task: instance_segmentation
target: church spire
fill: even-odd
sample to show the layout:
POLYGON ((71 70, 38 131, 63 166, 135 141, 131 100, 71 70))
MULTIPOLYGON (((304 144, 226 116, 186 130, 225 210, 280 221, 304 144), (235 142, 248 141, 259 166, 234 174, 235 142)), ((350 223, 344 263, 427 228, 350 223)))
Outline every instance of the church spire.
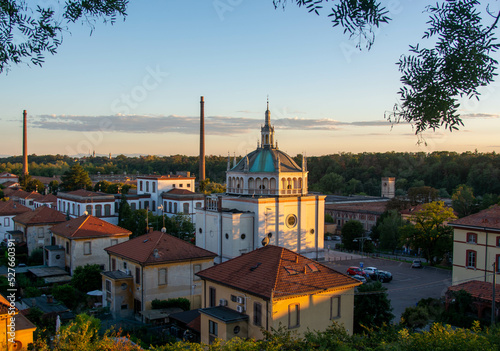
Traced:
POLYGON ((267 108, 265 112, 265 125, 261 127, 261 147, 266 148, 274 148, 274 128, 271 124, 271 114, 269 108, 269 97, 267 100, 267 108))

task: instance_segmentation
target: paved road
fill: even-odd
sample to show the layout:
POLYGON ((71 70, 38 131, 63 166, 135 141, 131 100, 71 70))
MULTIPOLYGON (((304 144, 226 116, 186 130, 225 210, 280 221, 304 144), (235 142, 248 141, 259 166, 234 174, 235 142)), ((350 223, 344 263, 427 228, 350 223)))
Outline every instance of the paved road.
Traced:
POLYGON ((409 263, 400 262, 383 259, 362 257, 357 255, 351 259, 351 254, 337 255, 337 252, 330 252, 330 258, 333 259, 333 254, 337 257, 336 261, 329 261, 323 263, 342 273, 346 273, 348 266, 359 266, 361 261, 367 267, 371 266, 376 267, 381 270, 386 270, 391 272, 393 276, 393 280, 389 283, 384 283, 384 286, 388 288, 388 295, 392 305, 395 317, 394 322, 398 322, 406 307, 413 306, 421 299, 430 297, 437 298, 443 296, 447 289, 451 284, 451 271, 426 267, 422 269, 412 269, 409 263))

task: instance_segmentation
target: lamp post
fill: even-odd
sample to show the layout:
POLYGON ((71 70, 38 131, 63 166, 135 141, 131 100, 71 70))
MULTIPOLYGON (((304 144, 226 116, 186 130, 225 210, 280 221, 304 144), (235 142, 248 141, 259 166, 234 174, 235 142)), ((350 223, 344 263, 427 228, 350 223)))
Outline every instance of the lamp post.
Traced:
POLYGON ((369 237, 367 236, 363 236, 361 237, 360 237, 353 239, 353 242, 360 242, 361 250, 361 254, 363 258, 363 250, 364 242, 368 240, 369 241, 373 240, 369 237))
POLYGON ((165 220, 165 216, 164 207, 165 206, 161 205, 159 207, 158 205, 158 210, 159 208, 162 212, 163 226, 161 230, 161 232, 166 233, 165 220))

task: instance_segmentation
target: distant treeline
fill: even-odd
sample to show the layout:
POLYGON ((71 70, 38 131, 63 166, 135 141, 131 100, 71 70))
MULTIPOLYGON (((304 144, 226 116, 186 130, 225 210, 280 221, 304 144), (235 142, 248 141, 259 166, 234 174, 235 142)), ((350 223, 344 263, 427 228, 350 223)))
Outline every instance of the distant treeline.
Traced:
MULTIPOLYGON (((441 195, 451 194, 458 185, 465 184, 473 188, 476 196, 487 194, 500 194, 500 155, 493 153, 468 152, 464 153, 444 152, 398 153, 394 152, 380 153, 362 153, 358 154, 346 153, 307 158, 309 177, 309 189, 334 194, 363 194, 380 196, 382 177, 395 177, 397 193, 404 194, 409 188, 426 185, 440 190, 441 195)), ((142 174, 167 174, 179 171, 188 171, 195 175, 198 175, 198 157, 178 155, 168 156, 151 156, 129 157, 122 155, 110 158, 106 157, 85 157, 77 159, 61 155, 47 155, 43 156, 29 155, 29 171, 31 175, 50 176, 64 174, 73 163, 78 162, 91 174, 105 174, 125 174, 131 175, 142 174)), ((224 156, 206 156, 206 177, 216 182, 224 182, 228 159, 224 156)), ((22 156, 0 158, 0 172, 11 172, 19 175, 22 171, 22 156)), ((297 155, 294 160, 301 166, 302 156, 297 155)))

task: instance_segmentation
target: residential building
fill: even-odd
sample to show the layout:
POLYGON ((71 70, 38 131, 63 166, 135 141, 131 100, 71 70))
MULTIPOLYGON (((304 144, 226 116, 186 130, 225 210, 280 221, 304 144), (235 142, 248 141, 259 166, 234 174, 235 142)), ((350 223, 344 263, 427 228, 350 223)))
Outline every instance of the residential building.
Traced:
POLYGON ((202 271, 197 274, 203 281, 203 294, 200 325, 202 342, 210 343, 216 338, 227 340, 233 337, 260 339, 264 337, 261 329, 268 331, 282 326, 301 335, 310 330, 324 331, 334 321, 344 325, 347 331, 353 333, 354 290, 361 282, 290 250, 279 246, 269 245, 202 271))
POLYGON ((192 308, 200 308, 202 291, 200 278, 195 275, 195 273, 212 266, 216 254, 198 247, 168 234, 157 231, 153 231, 144 235, 105 249, 109 256, 108 261, 108 270, 102 273, 103 279, 103 302, 115 316, 126 317, 135 316, 145 322, 156 319, 151 307, 152 301, 156 299, 162 300, 181 297, 189 300, 192 308))
POLYGON ((162 193, 161 197, 162 199, 163 213, 169 217, 172 217, 179 213, 186 215, 190 218, 191 222, 195 224, 196 209, 201 209, 205 201, 205 195, 201 193, 197 193, 186 189, 175 188, 162 193))
POLYGON ((20 214, 13 217, 14 226, 14 230, 22 232, 23 241, 27 243, 28 250, 28 254, 32 254, 33 250, 40 249, 47 245, 51 245, 51 240, 52 236, 50 230, 51 227, 60 223, 66 222, 66 216, 57 210, 44 206, 20 214))
POLYGON ((463 218, 448 223, 448 225, 453 227, 454 232, 453 239, 453 262, 452 285, 463 283, 469 281, 475 280, 492 283, 494 274, 500 273, 500 206, 495 205, 487 209, 463 218))
POLYGON ((65 214, 69 214, 70 218, 76 218, 88 214, 104 220, 112 224, 118 224, 118 215, 115 209, 115 197, 113 194, 109 194, 84 190, 84 189, 68 192, 59 192, 57 196, 58 198, 57 206, 58 210, 65 214))
POLYGON ((4 172, 0 173, 0 184, 3 184, 7 182, 11 182, 18 183, 19 181, 19 177, 16 175, 12 173, 7 172, 4 172))
POLYGON ((324 202, 325 196, 308 193, 308 174, 305 156, 302 160, 302 165, 298 166, 294 159, 279 149, 274 134, 274 128, 271 124, 269 105, 265 113, 265 124, 261 129, 261 142, 256 149, 231 166, 229 158, 226 175, 226 194, 219 194, 208 197, 204 207, 196 210, 196 245, 217 253, 219 263, 268 244, 282 246, 296 252, 318 260, 324 259, 324 202))
POLYGON ((375 226, 378 219, 386 210, 387 200, 382 200, 378 199, 355 201, 347 199, 344 201, 340 201, 332 203, 327 203, 325 206, 325 213, 329 214, 333 219, 336 227, 334 233, 340 234, 341 229, 345 223, 351 220, 355 220, 361 222, 365 231, 370 231, 373 226, 375 226))
POLYGON ((52 194, 46 194, 48 195, 43 195, 41 198, 34 200, 34 208, 38 208, 39 207, 44 206, 52 208, 57 209, 57 196, 56 196, 52 194))
MULTIPOLYGON (((194 193, 195 188, 195 177, 191 177, 189 171, 185 174, 173 175, 161 175, 137 176, 137 194, 140 195, 148 194, 151 198, 142 200, 139 205, 139 209, 145 209, 147 208, 155 214, 159 215, 163 212, 168 212, 165 208, 163 211, 160 207, 163 203, 162 194, 173 189, 184 189, 194 193)), ((171 199, 179 208, 180 213, 181 204, 177 201, 173 201, 176 199, 171 199)))
POLYGON ((46 247, 46 259, 52 261, 51 255, 60 255, 63 248, 65 254, 64 263, 64 267, 71 275, 77 266, 84 266, 87 264, 99 264, 103 270, 109 270, 108 257, 105 248, 127 241, 132 232, 91 215, 85 215, 54 226, 51 229, 54 238, 52 246, 48 249, 46 247))
POLYGON ((28 350, 28 345, 33 342, 33 334, 36 330, 36 326, 28 320, 25 316, 20 313, 17 308, 11 309, 11 303, 2 295, 0 295, 0 350, 28 350))
POLYGON ((34 203, 35 201, 40 199, 44 197, 39 193, 34 191, 32 192, 28 192, 21 190, 20 190, 16 193, 17 199, 17 201, 23 205, 31 209, 35 209, 34 203))
POLYGON ((11 236, 6 232, 10 232, 14 230, 14 225, 13 218, 18 215, 31 210, 27 207, 22 205, 12 200, 6 201, 0 201, 0 240, 11 239, 11 236))

